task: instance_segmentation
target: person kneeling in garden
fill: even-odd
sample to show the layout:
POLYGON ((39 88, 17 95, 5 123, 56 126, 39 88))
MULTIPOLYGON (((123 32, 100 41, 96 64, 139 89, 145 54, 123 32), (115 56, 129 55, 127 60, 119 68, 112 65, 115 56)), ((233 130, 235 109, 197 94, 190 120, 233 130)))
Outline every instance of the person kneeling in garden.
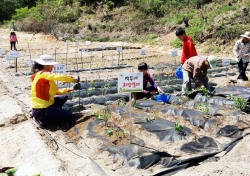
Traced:
POLYGON ((56 63, 53 58, 49 55, 41 55, 39 58, 34 60, 34 65, 32 69, 33 75, 31 76, 32 84, 31 88, 32 110, 32 115, 34 119, 38 124, 41 128, 46 128, 50 125, 59 124, 57 123, 67 122, 74 125, 75 119, 73 115, 70 111, 61 108, 66 102, 68 98, 66 94, 74 90, 79 89, 80 85, 79 82, 79 78, 74 78, 70 76, 60 74, 52 73, 53 68, 56 63), (57 85, 56 85, 55 81, 72 82, 77 82, 74 87, 68 88, 58 89, 57 85))
POLYGON ((143 73, 143 92, 133 93, 132 95, 135 100, 138 99, 149 98, 160 93, 164 93, 162 89, 157 85, 153 78, 148 71, 148 65, 144 62, 140 62, 138 66, 138 71, 143 73), (152 86, 148 87, 148 83, 152 84, 150 85, 152 86))
POLYGON ((190 91, 191 89, 191 80, 195 81, 196 87, 209 89, 207 73, 207 70, 210 68, 216 68, 217 61, 215 56, 202 57, 198 56, 194 56, 187 60, 185 62, 183 65, 183 80, 182 91, 182 95, 185 95, 185 90, 190 91))

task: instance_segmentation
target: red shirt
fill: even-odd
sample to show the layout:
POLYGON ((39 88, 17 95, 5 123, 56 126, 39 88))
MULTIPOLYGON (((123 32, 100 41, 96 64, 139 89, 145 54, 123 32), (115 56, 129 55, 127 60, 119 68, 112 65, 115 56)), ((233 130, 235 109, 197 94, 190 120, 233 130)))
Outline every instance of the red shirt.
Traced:
POLYGON ((186 36, 185 40, 183 42, 183 48, 182 46, 183 52, 182 50, 181 64, 184 64, 185 61, 191 57, 196 56, 197 56, 197 53, 194 45, 193 40, 190 36, 186 36))

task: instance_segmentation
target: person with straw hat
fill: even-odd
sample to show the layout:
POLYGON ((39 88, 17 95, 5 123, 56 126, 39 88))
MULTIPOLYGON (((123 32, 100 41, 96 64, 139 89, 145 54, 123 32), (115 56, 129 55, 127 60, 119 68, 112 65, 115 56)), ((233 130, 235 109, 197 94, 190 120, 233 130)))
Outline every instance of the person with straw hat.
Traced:
POLYGON ((78 78, 74 78, 70 76, 60 74, 52 73, 53 67, 58 63, 54 61, 51 55, 41 55, 38 59, 34 59, 34 65, 32 69, 33 74, 31 77, 32 82, 31 89, 32 111, 32 115, 35 121, 38 123, 39 127, 46 128, 50 125, 56 124, 64 122, 68 122, 73 124, 75 121, 73 114, 69 111, 61 108, 66 102, 68 98, 67 93, 71 92, 72 90, 76 90, 80 89, 79 76, 78 78), (72 82, 76 82, 77 84, 71 88, 67 88, 59 89, 54 81, 72 82))
POLYGON ((250 32, 246 32, 242 35, 241 36, 242 38, 238 40, 235 44, 233 48, 233 52, 235 56, 236 60, 238 64, 239 74, 237 78, 237 81, 240 82, 244 81, 248 81, 248 78, 245 73, 249 62, 250 56, 250 32))

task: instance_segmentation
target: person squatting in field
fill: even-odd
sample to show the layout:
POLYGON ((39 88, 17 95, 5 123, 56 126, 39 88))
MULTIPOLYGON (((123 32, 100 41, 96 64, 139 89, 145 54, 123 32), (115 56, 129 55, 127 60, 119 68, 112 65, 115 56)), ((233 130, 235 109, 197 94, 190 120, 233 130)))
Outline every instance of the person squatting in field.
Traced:
POLYGON ((153 78, 148 71, 148 65, 144 62, 140 62, 138 66, 138 71, 143 73, 143 92, 133 93, 132 96, 136 101, 136 99, 149 98, 160 93, 164 93, 164 92, 157 84, 154 80, 153 78), (150 85, 152 86, 148 86, 148 82, 150 85))
POLYGON ((74 78, 71 76, 53 73, 52 72, 54 65, 57 64, 54 60, 51 55, 41 55, 39 58, 34 60, 34 65, 32 69, 33 73, 35 73, 31 76, 32 84, 31 89, 32 111, 32 115, 34 119, 39 125, 41 127, 45 128, 51 125, 60 123, 64 122, 68 122, 73 124, 75 121, 73 114, 69 111, 61 108, 66 102, 68 98, 67 92, 68 93, 72 91, 79 89, 80 84, 79 83, 79 78, 74 78), (57 85, 56 85, 55 81, 72 82, 77 82, 74 87, 70 88, 66 88, 58 89, 57 85))
POLYGON ((216 68, 217 60, 215 56, 202 57, 198 56, 194 56, 185 61, 182 68, 183 68, 183 80, 182 91, 182 95, 185 95, 185 91, 190 91, 191 89, 191 81, 192 79, 195 83, 196 87, 205 88, 209 90, 209 86, 208 82, 207 71, 209 68, 216 68))

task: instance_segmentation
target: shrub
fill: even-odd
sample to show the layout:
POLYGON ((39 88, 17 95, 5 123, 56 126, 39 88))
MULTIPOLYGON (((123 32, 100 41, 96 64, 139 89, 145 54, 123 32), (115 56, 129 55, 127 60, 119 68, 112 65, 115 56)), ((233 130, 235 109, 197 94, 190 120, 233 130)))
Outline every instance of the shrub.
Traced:
POLYGON ((177 48, 181 48, 182 46, 182 42, 178 39, 174 39, 176 40, 173 40, 170 44, 172 47, 177 48))

